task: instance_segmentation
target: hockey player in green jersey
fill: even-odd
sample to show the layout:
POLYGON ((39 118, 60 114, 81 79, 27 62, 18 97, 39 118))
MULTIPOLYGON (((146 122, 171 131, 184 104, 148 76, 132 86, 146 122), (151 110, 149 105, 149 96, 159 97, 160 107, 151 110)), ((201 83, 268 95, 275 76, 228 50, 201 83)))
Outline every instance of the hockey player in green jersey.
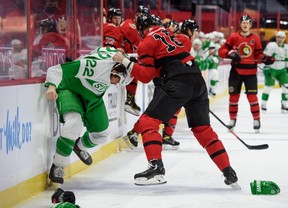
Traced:
POLYGON ((208 76, 209 80, 209 94, 212 96, 216 96, 216 86, 218 82, 219 78, 219 73, 217 67, 218 69, 219 62, 220 60, 217 54, 215 43, 211 42, 208 48, 208 56, 205 60, 206 64, 206 66, 209 72, 208 76))
POLYGON ((286 68, 288 68, 287 62, 288 60, 288 46, 285 42, 286 38, 286 34, 282 31, 279 31, 276 35, 276 42, 269 42, 264 51, 264 54, 271 56, 273 56, 277 61, 275 62, 271 65, 267 65, 265 66, 263 71, 265 79, 265 86, 263 90, 262 97, 262 102, 261 107, 262 111, 267 111, 267 102, 269 98, 269 95, 275 83, 275 80, 277 80, 281 86, 282 90, 281 99, 281 107, 282 113, 284 113, 288 112, 287 100, 288 98, 288 75, 286 71, 286 68))
POLYGON ((92 164, 92 159, 86 149, 94 147, 105 142, 108 135, 108 118, 104 102, 102 98, 105 92, 111 84, 116 84, 127 85, 133 79, 124 66, 116 63, 112 59, 117 50, 107 47, 101 47, 96 49, 89 54, 79 58, 72 62, 54 66, 48 69, 45 84, 48 89, 45 94, 48 100, 56 100, 61 122, 64 123, 61 133, 56 143, 56 151, 50 171, 49 175, 49 179, 53 182, 62 184, 64 181, 63 177, 64 173, 63 168, 66 162, 66 158, 69 157, 73 150, 81 160, 87 165, 92 164), (83 123, 86 128, 84 135, 80 138, 83 127, 83 123))

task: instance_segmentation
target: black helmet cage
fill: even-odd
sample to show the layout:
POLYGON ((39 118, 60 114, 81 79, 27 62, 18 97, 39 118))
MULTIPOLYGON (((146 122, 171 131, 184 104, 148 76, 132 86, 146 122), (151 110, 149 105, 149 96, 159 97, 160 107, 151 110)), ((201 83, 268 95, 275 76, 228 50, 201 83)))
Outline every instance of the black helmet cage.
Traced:
POLYGON ((151 16, 152 18, 152 22, 153 20, 152 24, 158 26, 162 25, 162 21, 161 21, 160 17, 154 14, 152 14, 151 16))
POLYGON ((142 5, 139 5, 137 8, 137 13, 148 14, 150 14, 150 12, 149 8, 142 5))
POLYGON ((111 22, 113 17, 116 16, 121 16, 122 18, 122 11, 118 8, 110 8, 108 12, 108 22, 111 22))
POLYGON ((55 20, 51 18, 49 18, 41 20, 36 23, 36 28, 42 31, 43 32, 57 32, 57 25, 56 20, 55 20))
POLYGON ((138 31, 139 32, 143 34, 143 31, 144 29, 149 27, 149 26, 153 25, 153 20, 151 15, 149 14, 143 14, 143 15, 138 17, 136 22, 136 26, 138 31))
POLYGON ((179 23, 177 21, 173 20, 172 20, 168 23, 168 27, 173 26, 171 27, 175 28, 175 32, 179 30, 179 23))
POLYGON ((195 21, 190 19, 186 19, 186 21, 185 19, 181 26, 181 33, 188 35, 189 35, 188 33, 188 29, 190 29, 192 33, 196 30, 197 31, 199 30, 199 26, 198 25, 195 21))
POLYGON ((248 15, 243 15, 240 19, 240 23, 242 23, 244 21, 250 21, 248 22, 252 23, 252 18, 248 15))

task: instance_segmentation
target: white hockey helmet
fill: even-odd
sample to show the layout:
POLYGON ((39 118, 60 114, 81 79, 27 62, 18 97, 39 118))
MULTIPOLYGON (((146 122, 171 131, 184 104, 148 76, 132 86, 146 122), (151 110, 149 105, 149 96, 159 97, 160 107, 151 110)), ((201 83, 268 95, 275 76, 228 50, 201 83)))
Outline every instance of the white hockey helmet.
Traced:
POLYGON ((276 35, 276 37, 281 37, 286 38, 286 36, 285 32, 281 31, 278 31, 276 35))

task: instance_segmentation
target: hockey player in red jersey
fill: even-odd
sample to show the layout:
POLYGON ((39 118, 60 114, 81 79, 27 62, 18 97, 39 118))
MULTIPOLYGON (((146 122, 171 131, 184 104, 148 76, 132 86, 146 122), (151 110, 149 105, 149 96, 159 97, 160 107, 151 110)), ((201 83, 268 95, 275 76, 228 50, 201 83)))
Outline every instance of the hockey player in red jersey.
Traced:
POLYGON ((253 34, 250 30, 252 26, 252 18, 248 15, 243 15, 240 19, 240 32, 236 32, 231 34, 227 39, 225 44, 219 48, 218 54, 222 58, 228 58, 232 59, 230 72, 229 79, 229 107, 230 121, 228 127, 232 129, 236 124, 238 109, 238 101, 239 101, 242 84, 244 83, 246 90, 246 94, 248 101, 250 105, 250 110, 254 119, 253 123, 253 127, 255 132, 259 132, 261 126, 260 123, 260 109, 258 101, 257 92, 257 62, 263 62, 268 65, 273 63, 275 59, 272 57, 264 55, 260 39, 257 35, 253 34))
MULTIPOLYGON (((127 53, 135 53, 138 45, 142 39, 139 35, 136 28, 135 22, 138 16, 140 16, 143 14, 149 14, 150 12, 148 8, 141 5, 137 7, 137 11, 134 19, 128 19, 123 22, 119 28, 122 36, 122 46, 126 54, 127 53)), ((134 79, 130 84, 126 86, 127 94, 127 98, 125 104, 125 111, 126 111, 139 117, 141 109, 135 102, 135 97, 137 86, 137 79, 134 79)))
POLYGON ((224 182, 228 185, 236 183, 238 179, 235 172, 230 165, 229 158, 227 153, 222 143, 210 125, 209 114, 209 102, 207 88, 199 68, 194 63, 194 59, 184 48, 182 43, 177 41, 165 28, 158 26, 152 26, 152 18, 148 13, 137 18, 137 28, 139 32, 144 38, 137 48, 138 59, 138 63, 133 63, 119 52, 114 55, 113 60, 120 63, 124 64, 131 73, 131 75, 144 83, 150 82, 153 78, 158 77, 162 80, 163 86, 159 87, 148 107, 139 119, 135 126, 142 134, 143 144, 149 165, 148 169, 134 176, 136 185, 142 185, 161 184, 166 183, 164 166, 162 160, 162 138, 158 131, 161 123, 166 122, 183 106, 185 110, 189 127, 198 141, 206 150, 212 160, 223 173, 225 178, 224 182))
POLYGON ((56 20, 48 18, 37 22, 37 26, 36 26, 38 30, 41 30, 41 34, 43 34, 39 39, 39 41, 34 41, 32 48, 34 57, 33 58, 37 57, 42 55, 42 48, 47 47, 45 48, 65 49, 66 57, 66 59, 70 60, 70 57, 66 56, 68 55, 69 47, 65 39, 57 30, 57 24, 56 20))
MULTIPOLYGON (((183 45, 186 52, 190 53, 192 47, 192 43, 197 36, 198 34, 199 26, 194 20, 188 19, 183 22, 181 26, 180 33, 176 33, 177 31, 176 29, 174 33, 175 35, 177 40, 179 40, 183 45)), ((169 121, 168 123, 164 123, 163 134, 162 133, 163 139, 163 149, 178 149, 180 144, 179 142, 175 140, 172 136, 174 132, 177 123, 178 117, 179 112, 180 113, 181 109, 181 107, 172 117, 169 121)), ((175 26, 176 25, 175 21, 171 20, 170 22, 174 21, 175 26)))
POLYGON ((103 24, 103 46, 108 46, 117 48, 121 48, 121 39, 122 41, 121 34, 119 28, 120 25, 122 21, 122 13, 120 9, 118 8, 110 8, 108 12, 107 22, 103 24))

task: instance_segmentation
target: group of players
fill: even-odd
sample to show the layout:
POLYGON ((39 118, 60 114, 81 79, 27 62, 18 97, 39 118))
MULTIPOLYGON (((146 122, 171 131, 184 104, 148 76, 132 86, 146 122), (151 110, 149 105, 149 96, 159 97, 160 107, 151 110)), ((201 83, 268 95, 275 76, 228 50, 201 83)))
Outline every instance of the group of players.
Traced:
MULTIPOLYGON (((192 46, 197 43, 201 44, 198 25, 194 20, 186 19, 180 27, 175 21, 170 21, 164 28, 159 17, 150 15, 149 9, 143 6, 139 6, 134 19, 128 19, 122 23, 122 13, 119 9, 111 8, 107 14, 107 21, 104 25, 104 33, 103 40, 104 46, 110 46, 116 48, 118 52, 108 49, 108 51, 99 50, 75 62, 61 66, 63 74, 66 68, 74 67, 78 74, 81 70, 81 63, 85 61, 93 68, 93 64, 99 61, 103 54, 125 67, 127 71, 126 77, 131 75, 134 79, 127 87, 127 99, 125 105, 125 110, 136 115, 140 115, 140 109, 135 102, 135 94, 138 80, 146 84, 153 80, 155 87, 154 96, 148 107, 125 138, 131 147, 138 145, 137 135, 141 134, 146 156, 149 164, 148 169, 134 176, 136 185, 162 184, 166 183, 164 166, 161 153, 165 142, 174 147, 178 148, 180 144, 171 137, 177 121, 177 116, 182 106, 185 108, 188 124, 195 137, 225 177, 225 185, 236 185, 238 180, 236 173, 230 164, 228 155, 221 141, 210 125, 209 114, 209 104, 208 93, 216 95, 214 89, 207 90, 207 85, 201 73, 201 64, 203 64, 203 57, 191 56, 196 50, 192 46), (130 58, 124 55, 137 52, 138 60, 130 58), (165 124, 163 135, 159 134, 159 127, 161 123, 165 124), (96 59, 93 63, 87 59, 96 59)), ((212 40, 204 43, 208 53, 208 57, 214 66, 219 62, 218 53, 221 58, 229 58, 233 61, 229 79, 229 107, 231 128, 235 127, 238 108, 238 104, 242 83, 245 84, 247 97, 251 107, 251 112, 254 118, 253 129, 260 129, 260 115, 257 94, 257 61, 270 65, 274 63, 275 59, 272 55, 264 54, 259 37, 251 33, 252 20, 247 14, 240 18, 240 33, 234 33, 228 37, 227 41, 217 50, 217 46, 212 40)), ((50 172, 49 177, 52 182, 63 183, 63 164, 60 166, 55 164, 71 154, 72 149, 86 165, 90 165, 93 159, 85 149, 96 146, 105 135, 104 131, 108 125, 103 125, 84 123, 88 130, 83 137, 78 138, 80 130, 77 126, 83 115, 76 113, 69 113, 62 111, 62 117, 65 121, 64 127, 71 125, 69 129, 72 132, 62 132, 57 142, 57 151, 50 172), (78 132, 72 135, 77 128, 78 132), (68 144, 69 148, 64 149, 68 144)), ((47 79, 46 84, 52 90, 45 94, 53 100, 57 99, 60 87, 65 86, 56 80, 57 86, 47 79)), ((70 93, 78 90, 72 87, 68 91, 61 89, 63 102, 68 95, 74 103, 81 103, 78 96, 70 93)), ((122 75, 115 71, 109 76, 111 84, 119 83, 122 75), (120 77, 113 83, 111 78, 113 74, 120 77)), ((97 108, 99 103, 89 100, 91 95, 87 92, 87 102, 92 104, 85 104, 91 111, 97 108)), ((101 117, 107 123, 107 116, 103 115, 103 108, 90 116, 100 116, 96 113, 102 112, 101 117)), ((67 82, 74 75, 66 69, 67 82)), ((89 75, 89 69, 85 68, 82 79, 89 75)), ((77 85, 87 88, 83 81, 77 81, 77 85)), ((97 81, 97 77, 91 75, 90 79, 97 81)), ((100 100, 102 108, 104 102, 100 100)), ((82 113, 83 109, 76 109, 82 113)), ((112 71, 117 69, 113 66, 112 71)))

